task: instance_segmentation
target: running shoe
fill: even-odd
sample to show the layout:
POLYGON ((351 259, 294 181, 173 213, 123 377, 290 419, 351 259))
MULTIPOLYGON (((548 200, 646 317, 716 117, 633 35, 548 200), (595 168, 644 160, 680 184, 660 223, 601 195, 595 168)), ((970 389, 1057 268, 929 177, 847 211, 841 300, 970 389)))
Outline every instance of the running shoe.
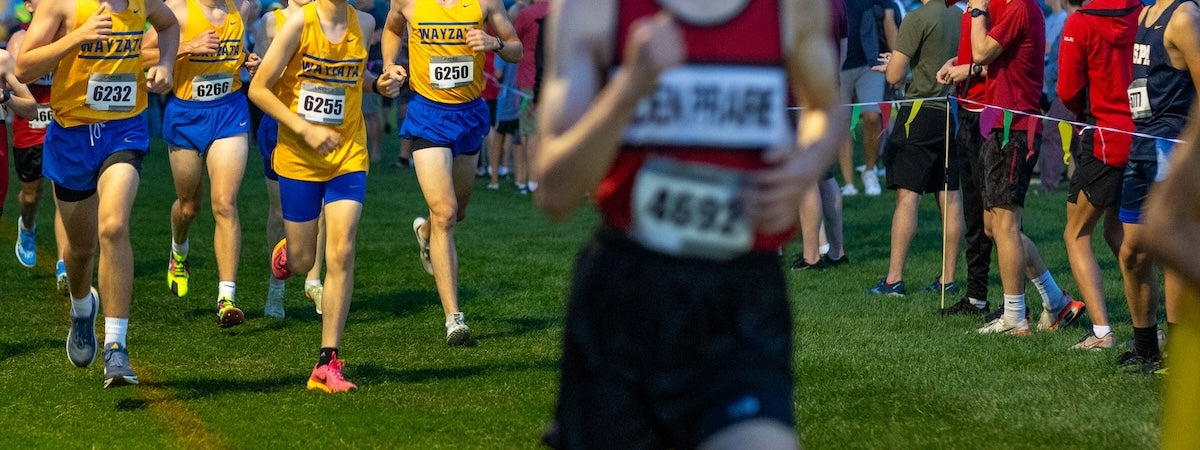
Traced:
POLYGON ((1115 347, 1115 338, 1112 332, 1106 333, 1103 337, 1098 337, 1090 331, 1080 342, 1071 347, 1072 349, 1085 350, 1096 350, 1109 349, 1115 347))
POLYGON ((323 285, 319 284, 306 284, 305 289, 305 294, 307 298, 314 302, 314 306, 316 313, 320 315, 322 314, 323 285))
POLYGON ((280 280, 285 280, 291 276, 291 273, 288 266, 286 247, 286 237, 277 243, 273 249, 271 256, 271 270, 274 277, 280 280))
POLYGON ((1004 316, 1002 316, 988 323, 983 327, 976 330, 980 334, 995 334, 1002 333, 1014 336, 1027 336, 1031 335, 1029 324, 1027 319, 1023 319, 1017 322, 1012 322, 1004 316))
POLYGON ((944 287, 946 294, 955 295, 960 291, 959 285, 954 281, 944 285, 942 285, 940 277, 933 281, 930 285, 926 287, 926 291, 937 293, 941 293, 944 287))
POLYGON ((307 384, 307 390, 320 390, 326 393, 337 393, 357 389, 356 385, 346 380, 342 373, 343 361, 335 357, 327 365, 314 367, 307 384))
POLYGON ((269 282, 268 286, 267 297, 264 308, 264 316, 282 319, 285 317, 284 299, 285 291, 284 284, 280 283, 277 287, 269 282))
POLYGON ((828 256, 828 254, 822 255, 822 259, 829 268, 835 267, 849 263, 849 259, 847 255, 843 252, 842 258, 834 259, 828 256))
POLYGON ((218 322, 221 328, 226 328, 242 324, 244 321, 244 314, 237 306, 235 301, 227 297, 218 299, 217 308, 218 322))
POLYGON ((60 295, 69 297, 69 284, 64 261, 60 260, 56 264, 56 284, 57 290, 60 295))
POLYGON ((1080 301, 1076 301, 1064 292, 1064 298, 1067 302, 1066 306, 1057 312, 1051 312, 1044 310, 1041 314, 1037 328, 1042 331, 1055 331, 1059 329, 1070 325, 1081 316, 1086 307, 1084 303, 1080 301))
POLYGON ((447 316, 445 325, 446 329, 446 341, 448 345, 464 345, 470 341, 470 329, 465 323, 465 315, 461 312, 453 313, 447 316))
POLYGON ((179 297, 185 296, 188 291, 188 283, 190 274, 189 269, 189 263, 186 256, 182 256, 172 250, 168 265, 167 280, 170 291, 179 297))
POLYGON ((957 302, 946 308, 940 309, 938 313, 942 316, 959 315, 979 315, 988 314, 990 307, 990 303, 986 302, 983 308, 978 307, 973 303, 967 297, 963 297, 957 302))
POLYGON ((862 174, 862 179, 864 186, 864 193, 868 196, 877 196, 881 195, 882 191, 877 174, 875 170, 865 170, 862 174))
POLYGON ((798 253, 794 259, 790 266, 792 270, 807 270, 811 269, 818 270, 829 268, 829 263, 822 255, 816 263, 809 263, 804 260, 803 253, 798 253))
POLYGON ((93 288, 89 296, 91 303, 90 313, 82 317, 72 317, 66 343, 66 352, 71 363, 77 367, 83 368, 89 366, 95 359, 97 352, 97 343, 95 331, 95 320, 99 305, 99 299, 97 291, 93 288))
POLYGON ((28 268, 33 268, 36 264, 36 226, 32 229, 26 230, 23 224, 23 219, 18 216, 18 239, 15 248, 16 255, 20 264, 28 268))
POLYGON ((419 254, 422 265, 424 269, 429 275, 433 275, 433 270, 430 255, 429 241, 423 238, 419 230, 428 221, 423 217, 416 217, 413 222, 412 228, 416 237, 419 247, 419 254))
POLYGON ((883 277, 875 286, 867 291, 867 294, 872 295, 885 295, 902 297, 906 295, 906 288, 903 280, 890 284, 886 283, 886 277, 883 277))
POLYGON ((841 190, 843 197, 849 197, 856 196, 860 193, 855 186, 851 183, 852 184, 847 184, 842 187, 841 190))
POLYGON ((115 342, 106 345, 107 347, 104 351, 104 358, 105 362, 104 373, 105 379, 104 388, 117 387, 127 385, 135 385, 139 383, 137 377, 132 370, 127 350, 120 344, 115 342))
POLYGON ((1146 356, 1138 354, 1132 351, 1127 351, 1120 356, 1117 361, 1117 366, 1128 373, 1152 374, 1161 370, 1164 367, 1161 353, 1150 356, 1146 356))

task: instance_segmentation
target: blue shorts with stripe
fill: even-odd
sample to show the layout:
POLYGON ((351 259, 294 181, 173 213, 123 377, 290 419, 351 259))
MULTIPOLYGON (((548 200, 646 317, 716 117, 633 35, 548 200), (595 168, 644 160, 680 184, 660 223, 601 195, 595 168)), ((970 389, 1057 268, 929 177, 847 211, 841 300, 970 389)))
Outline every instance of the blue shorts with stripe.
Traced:
POLYGON ((172 147, 199 151, 200 155, 204 156, 213 142, 220 139, 248 133, 250 121, 248 103, 244 93, 237 91, 213 101, 198 101, 184 100, 174 97, 170 98, 164 110, 163 139, 172 147))
MULTIPOLYGON (((485 101, 480 98, 460 104, 447 104, 433 101, 414 93, 408 105, 407 113, 403 126, 400 131, 400 137, 412 140, 424 140, 437 146, 450 148, 454 156, 476 153, 481 147, 484 140, 490 129, 489 110, 485 101)), ((420 150, 420 146, 414 146, 414 150, 420 150)))
POLYGON ((264 162, 264 175, 268 180, 278 181, 279 177, 272 167, 271 158, 278 141, 278 121, 272 117, 264 114, 260 121, 256 134, 256 141, 264 162))
POLYGON ((146 118, 140 114, 129 118, 70 127, 62 127, 55 121, 51 122, 46 133, 43 148, 43 175, 58 185, 74 191, 87 191, 96 189, 100 173, 104 162, 110 155, 123 151, 136 151, 145 154, 149 148, 149 139, 146 118))

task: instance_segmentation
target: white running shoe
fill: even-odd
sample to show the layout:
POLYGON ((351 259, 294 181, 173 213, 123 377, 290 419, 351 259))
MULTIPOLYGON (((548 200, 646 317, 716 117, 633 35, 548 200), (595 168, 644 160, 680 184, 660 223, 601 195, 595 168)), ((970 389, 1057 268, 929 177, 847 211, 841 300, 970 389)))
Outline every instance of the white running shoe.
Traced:
POLYGON ((847 197, 858 196, 859 192, 852 182, 841 187, 841 192, 843 197, 847 197))
POLYGON ((423 238, 419 230, 428 220, 423 217, 416 217, 413 222, 412 228, 416 237, 419 247, 419 254, 423 268, 429 275, 433 275, 433 270, 430 255, 430 245, 428 240, 423 238))
POLYGON ((878 177, 875 170, 865 170, 862 175, 862 179, 864 186, 864 191, 867 196, 879 196, 882 192, 878 177))
POLYGON ((323 284, 306 284, 305 289, 305 294, 307 298, 314 302, 314 307, 317 314, 322 315, 323 284))
POLYGON ((1016 322, 1012 322, 1002 315, 1002 316, 988 323, 983 327, 976 330, 980 334, 993 334, 1002 333, 1015 336, 1029 336, 1031 333, 1027 318, 1016 322))
POLYGON ((445 325, 446 329, 446 341, 448 345, 463 345, 470 341, 470 329, 465 323, 465 315, 461 312, 453 313, 447 316, 445 325))

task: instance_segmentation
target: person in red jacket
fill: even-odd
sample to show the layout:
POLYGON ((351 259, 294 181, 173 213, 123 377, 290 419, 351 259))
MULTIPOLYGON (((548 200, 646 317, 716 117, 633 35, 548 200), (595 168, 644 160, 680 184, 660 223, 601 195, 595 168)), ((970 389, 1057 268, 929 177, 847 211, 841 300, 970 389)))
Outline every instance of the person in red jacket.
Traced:
POLYGON ((1104 218, 1104 238, 1114 256, 1118 256, 1124 234, 1118 215, 1123 177, 1133 136, 1111 130, 1134 131, 1126 90, 1133 79, 1131 64, 1137 21, 1141 5, 1137 0, 1087 0, 1068 0, 1071 6, 1083 6, 1068 17, 1061 37, 1057 91, 1062 102, 1079 120, 1100 128, 1084 130, 1079 151, 1074 152, 1075 169, 1070 182, 1064 238, 1071 267, 1092 322, 1092 331, 1072 348, 1082 349, 1112 348, 1116 342, 1107 318, 1100 270, 1092 246, 1091 237, 1100 219, 1104 218))

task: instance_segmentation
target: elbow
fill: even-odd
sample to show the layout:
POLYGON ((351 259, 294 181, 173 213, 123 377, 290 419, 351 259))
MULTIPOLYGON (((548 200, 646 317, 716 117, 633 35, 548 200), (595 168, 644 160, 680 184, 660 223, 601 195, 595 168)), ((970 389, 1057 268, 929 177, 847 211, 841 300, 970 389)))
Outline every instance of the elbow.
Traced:
POLYGON ((903 73, 895 74, 891 72, 888 72, 885 77, 888 85, 896 85, 900 83, 903 79, 903 73))
POLYGON ((15 69, 15 75, 18 81, 23 84, 29 84, 36 80, 40 77, 33 73, 27 68, 22 66, 23 65, 18 64, 15 69))

